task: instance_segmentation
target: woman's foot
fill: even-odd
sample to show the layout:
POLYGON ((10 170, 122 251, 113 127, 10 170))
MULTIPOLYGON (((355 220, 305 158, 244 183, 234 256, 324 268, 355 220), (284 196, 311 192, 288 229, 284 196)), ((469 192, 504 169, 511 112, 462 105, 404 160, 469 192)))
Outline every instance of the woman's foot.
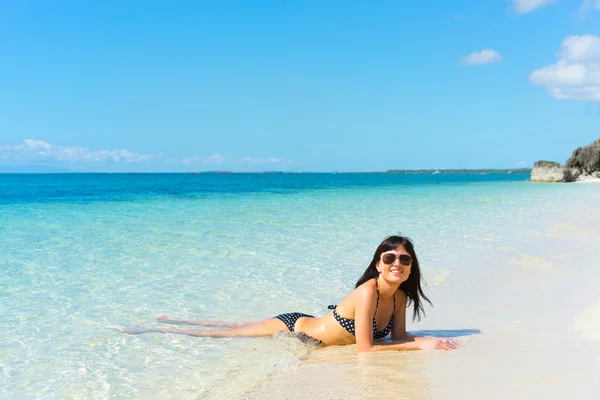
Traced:
POLYGON ((121 330, 122 333, 135 335, 137 334, 141 334, 154 331, 151 329, 140 326, 130 326, 132 327, 125 328, 121 330))
POLYGON ((155 316, 155 320, 162 323, 177 324, 185 324, 185 321, 183 321, 171 319, 167 316, 165 315, 161 315, 156 317, 155 316))

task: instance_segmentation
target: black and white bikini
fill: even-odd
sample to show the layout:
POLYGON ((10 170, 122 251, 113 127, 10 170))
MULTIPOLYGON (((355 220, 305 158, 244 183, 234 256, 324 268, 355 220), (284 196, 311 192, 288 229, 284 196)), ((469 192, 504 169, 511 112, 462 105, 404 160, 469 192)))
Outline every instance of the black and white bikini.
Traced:
POLYGON ((294 332, 294 326, 298 319, 304 317, 315 318, 314 316, 297 312, 292 312, 294 313, 287 313, 278 315, 273 318, 275 318, 280 320, 286 325, 290 332, 294 332))
MULTIPOLYGON (((386 327, 381 331, 377 331, 377 323, 375 317, 378 309, 379 293, 378 284, 376 279, 377 296, 377 300, 375 313, 373 317, 373 339, 379 339, 383 338, 389 334, 393 326, 393 315, 395 311, 396 303, 394 294, 394 306, 392 315, 386 327)), ((327 308, 335 310, 333 312, 334 317, 339 324, 347 331, 355 337, 355 320, 344 318, 339 315, 336 311, 337 306, 331 305, 327 308)))
MULTIPOLYGON (((290 332, 294 332, 294 326, 298 319, 304 317, 314 318, 314 316, 297 312, 282 314, 273 317, 280 320, 286 325, 290 332)), ((337 305, 330 305, 327 309, 332 309, 334 317, 339 324, 347 331, 355 337, 355 320, 344 318, 339 315, 336 311, 337 305)), ((380 331, 377 331, 377 323, 374 314, 373 319, 373 339, 380 339, 385 337, 391 332, 393 325, 393 312, 387 327, 380 331)), ((378 284, 376 280, 377 300, 375 313, 376 315, 378 308, 379 294, 378 284)), ((393 311, 395 312, 396 303, 394 295, 394 307, 393 311)))

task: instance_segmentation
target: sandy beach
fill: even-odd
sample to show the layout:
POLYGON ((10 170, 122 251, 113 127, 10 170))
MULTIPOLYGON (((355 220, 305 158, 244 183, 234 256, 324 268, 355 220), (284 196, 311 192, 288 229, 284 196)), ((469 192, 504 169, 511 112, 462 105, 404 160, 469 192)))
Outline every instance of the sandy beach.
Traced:
POLYGON ((495 256, 481 260, 482 266, 494 268, 494 272, 455 273, 446 279, 447 285, 435 293, 435 308, 428 310, 428 317, 423 322, 408 325, 414 334, 459 337, 464 347, 452 352, 385 352, 377 354, 356 355, 354 346, 313 351, 293 375, 275 376, 247 394, 248 399, 378 399, 386 398, 409 399, 504 399, 508 398, 581 399, 600 399, 600 386, 597 382, 600 360, 600 275, 598 268, 600 235, 600 213, 592 200, 587 208, 564 209, 559 220, 544 222, 544 229, 529 233, 527 240, 516 243, 511 247, 498 248, 495 256), (468 288, 473 290, 459 292, 455 288, 468 288))

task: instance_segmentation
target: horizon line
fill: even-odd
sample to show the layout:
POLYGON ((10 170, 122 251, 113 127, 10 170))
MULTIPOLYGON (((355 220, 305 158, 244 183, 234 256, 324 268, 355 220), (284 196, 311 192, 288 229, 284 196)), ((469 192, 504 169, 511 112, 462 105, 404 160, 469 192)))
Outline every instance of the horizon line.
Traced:
POLYGON ((423 169, 396 169, 381 171, 280 171, 276 170, 256 171, 240 171, 220 170, 198 171, 101 171, 57 171, 35 172, 21 172, 17 171, 11 172, 0 172, 0 175, 17 174, 23 174, 21 175, 32 174, 38 175, 45 174, 391 174, 435 172, 441 173, 464 172, 494 172, 517 173, 530 173, 533 168, 445 168, 427 168, 423 169))

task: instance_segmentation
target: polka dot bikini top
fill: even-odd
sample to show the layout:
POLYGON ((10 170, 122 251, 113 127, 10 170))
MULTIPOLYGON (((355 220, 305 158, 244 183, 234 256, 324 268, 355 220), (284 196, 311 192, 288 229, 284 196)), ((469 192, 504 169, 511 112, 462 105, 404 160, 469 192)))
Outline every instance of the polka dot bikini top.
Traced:
MULTIPOLYGON (((327 309, 332 309, 334 317, 339 324, 347 331, 355 337, 355 320, 344 318, 339 315, 336 311, 337 305, 329 305, 327 309)), ((389 334, 392 328, 393 324, 393 313, 389 322, 385 329, 381 331, 377 331, 377 325, 376 320, 374 314, 373 321, 373 339, 379 339, 383 338, 389 334)), ((377 313, 379 296, 378 284, 376 280, 377 296, 377 300, 375 314, 377 313)), ((394 312, 395 310, 395 297, 394 295, 394 312)))

